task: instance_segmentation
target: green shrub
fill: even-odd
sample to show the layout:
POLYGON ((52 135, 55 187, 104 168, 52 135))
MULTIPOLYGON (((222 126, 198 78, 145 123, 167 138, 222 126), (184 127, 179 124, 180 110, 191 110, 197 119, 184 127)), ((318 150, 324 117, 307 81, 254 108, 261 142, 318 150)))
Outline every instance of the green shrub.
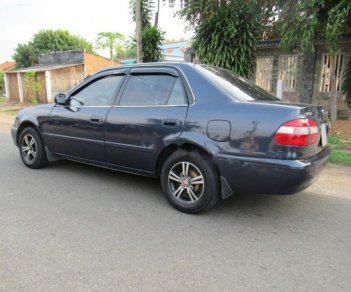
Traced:
POLYGON ((328 138, 329 145, 332 147, 332 152, 330 158, 330 162, 340 164, 347 165, 351 166, 351 152, 346 150, 342 150, 343 142, 336 134, 330 134, 328 138))
POLYGON ((38 99, 36 98, 31 98, 31 104, 34 105, 38 105, 39 103, 38 99))

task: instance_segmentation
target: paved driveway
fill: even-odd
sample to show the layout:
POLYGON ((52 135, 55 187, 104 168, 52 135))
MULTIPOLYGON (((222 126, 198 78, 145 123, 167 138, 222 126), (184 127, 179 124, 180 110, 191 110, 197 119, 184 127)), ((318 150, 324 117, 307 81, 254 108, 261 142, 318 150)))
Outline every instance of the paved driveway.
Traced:
POLYGON ((173 210, 163 198, 158 181, 67 162, 56 163, 45 169, 33 170, 24 167, 8 134, 0 134, 0 291, 351 291, 351 169, 330 165, 316 184, 302 193, 291 196, 264 196, 244 195, 221 202, 213 211, 197 216, 186 215, 173 210))

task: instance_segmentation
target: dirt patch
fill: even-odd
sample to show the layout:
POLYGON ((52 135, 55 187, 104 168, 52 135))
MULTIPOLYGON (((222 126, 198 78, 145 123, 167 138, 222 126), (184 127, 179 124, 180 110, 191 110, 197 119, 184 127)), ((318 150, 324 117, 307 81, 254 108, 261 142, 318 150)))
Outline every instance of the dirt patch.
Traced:
POLYGON ((330 134, 335 134, 341 138, 341 139, 350 141, 351 144, 351 121, 341 120, 339 120, 332 123, 331 124, 330 134))
POLYGON ((318 179, 316 183, 314 183, 310 188, 309 186, 309 190, 323 194, 330 195, 338 197, 345 197, 350 198, 351 180, 351 167, 347 166, 338 165, 330 163, 328 163, 327 167, 321 174, 318 179))
POLYGON ((30 104, 28 103, 7 102, 5 103, 0 104, 0 112, 12 111, 16 111, 16 112, 22 109, 33 105, 30 104))
POLYGON ((2 114, 0 112, 0 133, 10 133, 11 129, 12 126, 14 122, 15 116, 2 114))
POLYGON ((8 102, 8 101, 0 104, 0 132, 5 133, 9 133, 12 125, 13 125, 16 113, 20 110, 33 105, 26 103, 8 102))

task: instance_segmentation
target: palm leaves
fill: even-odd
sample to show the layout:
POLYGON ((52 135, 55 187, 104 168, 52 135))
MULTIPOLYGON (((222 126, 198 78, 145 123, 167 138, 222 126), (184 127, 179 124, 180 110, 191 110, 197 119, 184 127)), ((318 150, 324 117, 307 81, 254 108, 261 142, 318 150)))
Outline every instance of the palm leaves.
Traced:
POLYGON ((259 11, 256 6, 249 4, 245 1, 236 1, 235 3, 231 3, 217 7, 217 11, 213 11, 214 15, 210 18, 201 22, 198 27, 195 34, 193 46, 196 51, 196 56, 199 61, 203 63, 219 66, 230 70, 239 75, 251 78, 255 64, 255 53, 256 37, 259 30, 259 11))
MULTIPOLYGON (((156 27, 152 25, 152 14, 155 7, 155 4, 153 0, 141 0, 141 11, 142 33, 142 40, 143 58, 143 62, 158 62, 163 60, 164 58, 160 47, 164 41, 164 32, 156 27)), ((130 0, 130 6, 132 14, 133 19, 135 22, 136 6, 136 0, 130 0)), ((136 40, 134 36, 132 46, 136 50, 136 40)))

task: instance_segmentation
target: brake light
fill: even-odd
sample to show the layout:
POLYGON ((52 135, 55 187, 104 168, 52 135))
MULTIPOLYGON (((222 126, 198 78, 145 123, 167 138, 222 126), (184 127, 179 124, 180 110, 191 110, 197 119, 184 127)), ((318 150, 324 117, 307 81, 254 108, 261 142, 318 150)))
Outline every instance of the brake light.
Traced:
POLYGON ((275 142, 280 145, 293 146, 307 146, 314 143, 318 142, 319 134, 318 128, 316 122, 312 119, 295 119, 297 120, 292 120, 282 125, 278 130, 275 135, 275 142))

